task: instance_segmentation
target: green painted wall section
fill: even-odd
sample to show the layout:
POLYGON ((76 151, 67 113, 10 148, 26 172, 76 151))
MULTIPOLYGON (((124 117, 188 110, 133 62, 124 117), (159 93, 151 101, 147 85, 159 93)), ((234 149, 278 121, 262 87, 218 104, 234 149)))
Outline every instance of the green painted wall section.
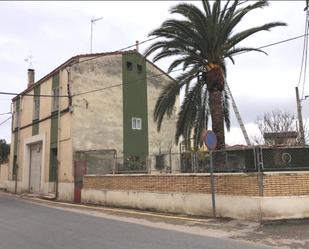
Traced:
POLYGON ((39 122, 35 120, 33 120, 32 127, 32 136, 39 134, 39 122))
MULTIPOLYGON (((38 123, 39 118, 34 120, 33 119, 32 128, 32 134, 33 136, 39 134, 39 121, 38 123)), ((34 95, 40 95, 40 85, 34 87, 34 95)), ((38 97, 34 96, 34 100, 35 98, 39 100, 38 108, 40 109, 40 97, 38 97)), ((33 101, 33 109, 34 107, 35 101, 33 101)))
POLYGON ((145 160, 148 153, 148 133, 147 92, 146 69, 146 63, 145 59, 137 54, 123 54, 122 59, 123 99, 123 147, 124 157, 127 158, 132 156, 136 156, 143 160, 145 160), (132 130, 132 117, 142 118, 142 130, 132 130), (131 63, 131 71, 127 67, 127 62, 131 63), (140 70, 138 71, 138 64, 140 70))
MULTIPOLYGON (((52 181, 56 181, 57 177, 57 157, 58 147, 57 149, 58 143, 58 112, 54 112, 52 115, 51 119, 50 138, 50 158, 49 177, 49 181, 54 182, 52 181)), ((59 74, 57 74, 53 76, 52 81, 52 90, 55 88, 59 87, 59 74)))
POLYGON ((17 151, 18 147, 17 149, 18 143, 18 133, 16 130, 14 133, 14 148, 13 155, 17 155, 17 151))
POLYGON ((34 87, 34 95, 40 95, 40 85, 38 85, 34 87))
POLYGON ((58 115, 56 114, 51 117, 51 133, 50 131, 51 136, 50 138, 51 148, 55 148, 57 147, 58 137, 58 115))
POLYGON ((59 73, 58 73, 54 75, 52 79, 52 89, 57 88, 55 87, 59 87, 59 73))
POLYGON ((57 177, 57 152, 58 152, 57 148, 52 148, 50 151, 50 160, 49 177, 49 181, 52 182, 56 181, 57 177))

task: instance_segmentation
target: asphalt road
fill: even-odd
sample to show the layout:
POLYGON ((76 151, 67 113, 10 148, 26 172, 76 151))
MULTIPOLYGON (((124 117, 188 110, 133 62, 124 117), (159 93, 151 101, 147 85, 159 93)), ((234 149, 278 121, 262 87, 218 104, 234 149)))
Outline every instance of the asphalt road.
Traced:
POLYGON ((250 248, 254 249, 271 248, 232 240, 214 238, 161 229, 109 219, 48 207, 25 201, 17 197, 4 195, 0 193, 0 249, 220 249, 243 249, 250 248))

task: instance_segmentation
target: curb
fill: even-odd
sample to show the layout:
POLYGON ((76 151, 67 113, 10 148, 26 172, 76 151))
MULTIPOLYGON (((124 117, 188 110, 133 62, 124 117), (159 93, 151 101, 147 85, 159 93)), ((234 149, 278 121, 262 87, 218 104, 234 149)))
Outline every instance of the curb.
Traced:
MULTIPOLYGON (((51 200, 47 198, 42 197, 30 196, 26 194, 17 194, 6 192, 0 192, 6 194, 10 196, 14 196, 22 199, 28 201, 45 204, 49 206, 56 206, 66 208, 71 208, 82 209, 92 211, 97 211, 102 212, 106 211, 113 212, 114 215, 121 214, 126 214, 143 216, 148 217, 166 218, 167 219, 189 221, 201 223, 208 221, 214 220, 213 218, 205 217, 200 218, 187 216, 182 216, 175 214, 171 214, 149 211, 134 209, 128 209, 116 207, 94 205, 80 204, 51 200)), ((221 219, 216 219, 219 220, 221 219)))

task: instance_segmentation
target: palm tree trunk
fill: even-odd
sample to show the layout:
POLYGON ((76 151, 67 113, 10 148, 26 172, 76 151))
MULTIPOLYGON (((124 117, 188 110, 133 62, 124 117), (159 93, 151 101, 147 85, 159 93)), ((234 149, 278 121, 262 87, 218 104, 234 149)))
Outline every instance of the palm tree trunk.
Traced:
POLYGON ((212 123, 212 129, 215 134, 216 134, 217 138, 217 145, 216 150, 221 150, 225 148, 225 140, 224 121, 224 117, 222 101, 222 91, 218 90, 213 91, 209 92, 209 99, 210 111, 212 123))

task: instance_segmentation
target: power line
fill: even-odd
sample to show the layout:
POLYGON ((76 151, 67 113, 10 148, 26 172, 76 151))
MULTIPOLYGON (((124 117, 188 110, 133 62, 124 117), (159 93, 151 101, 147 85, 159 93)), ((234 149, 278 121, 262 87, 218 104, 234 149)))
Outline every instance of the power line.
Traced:
MULTIPOLYGON (((284 43, 301 38, 309 35, 308 33, 306 34, 293 37, 283 40, 258 47, 257 49, 261 49, 277 45, 284 43)), ((90 91, 79 93, 72 95, 72 97, 78 96, 86 94, 104 90, 123 85, 127 84, 125 83, 120 83, 122 84, 118 84, 105 87, 96 89, 90 91)), ((29 96, 48 97, 70 97, 67 95, 61 95, 57 96, 49 95, 44 95, 26 94, 10 93, 4 92, 0 92, 0 96, 2 94, 8 95, 12 95, 19 96, 17 95, 25 96, 29 96)), ((159 73, 161 74, 157 74, 150 76, 146 77, 146 79, 159 77, 159 76, 167 74, 165 73, 159 73)), ((244 51, 242 52, 237 53, 233 56, 239 55, 245 53, 252 52, 250 51, 244 51)), ((183 71, 183 69, 174 69, 176 70, 172 70, 170 73, 179 71, 183 71)), ((138 80, 134 81, 136 82, 141 81, 142 79, 138 80)))
MULTIPOLYGON (((132 45, 116 50, 110 53, 114 53, 121 52, 121 51, 129 49, 133 47, 136 47, 136 45, 140 45, 153 40, 158 38, 158 36, 154 36, 156 37, 149 38, 147 39, 132 45)), ((79 61, 72 64, 72 65, 75 64, 79 64, 96 59, 100 57, 105 56, 104 54, 99 54, 101 55, 97 55, 79 62, 79 61)), ((249 0, 245 0, 241 2, 236 5, 237 6, 241 5, 247 2, 249 2, 249 0)), ((233 7, 230 7, 225 10, 228 10, 232 8, 233 7)), ((224 10, 220 11, 220 14, 222 11, 224 10)))
MULTIPOLYGON (((7 92, 0 92, 0 95, 5 95, 20 96, 18 95, 25 96, 44 97, 70 97, 67 95, 61 95, 57 96, 51 95, 44 95, 26 94, 13 93, 7 92)), ((77 64, 78 64, 93 60, 103 56, 105 56, 105 54, 99 54, 101 55, 94 56, 88 59, 86 59, 80 62, 76 62, 70 65, 77 64)), ((121 51, 129 49, 136 46, 137 44, 133 44, 117 50, 111 53, 121 52, 121 51)), ((138 43, 139 44, 137 45, 143 44, 147 42, 151 41, 158 38, 158 36, 150 38, 149 38, 138 43)), ((250 0, 245 0, 235 5, 237 6, 241 5, 249 1, 250 0)), ((96 90, 95 90, 87 92, 88 93, 94 92, 99 90, 100 89, 96 90)), ((111 86, 109 87, 102 88, 102 89, 106 89, 111 88, 111 86)), ((82 94, 77 94, 79 95, 86 94, 84 93, 80 93, 82 94)), ((227 10, 231 8, 230 6, 227 10)), ((175 71, 179 71, 180 70, 175 70, 175 71)), ((175 72, 174 71, 170 71, 173 72, 175 72)), ((220 13, 222 12, 221 10, 220 13)), ((162 75, 161 73, 160 75, 162 75)))
POLYGON ((40 94, 35 94, 21 93, 5 92, 0 92, 0 95, 7 95, 20 96, 24 97, 22 96, 27 96, 42 97, 70 97, 67 95, 56 95, 40 94))
POLYGON ((303 99, 304 95, 305 86, 306 78, 307 66, 308 48, 308 38, 309 20, 309 10, 306 11, 305 30, 305 35, 307 35, 304 39, 303 50, 302 54, 301 67, 300 71, 298 84, 297 86, 298 88, 300 84, 303 75, 303 81, 302 88, 301 99, 303 99))
POLYGON ((12 118, 11 116, 5 120, 4 121, 0 123, 0 126, 4 124, 12 118))
MULTIPOLYGON (((294 37, 283 40, 273 43, 272 43, 258 47, 257 49, 261 49, 277 45, 294 40, 304 37, 309 35, 308 32, 307 34, 294 37)), ((129 83, 121 83, 123 84, 118 84, 105 87, 96 89, 89 91, 75 94, 71 97, 79 96, 82 95, 99 91, 101 91, 115 87, 116 87, 127 84, 129 83)), ((165 75, 165 73, 162 73, 158 74, 146 77, 146 79, 158 77, 162 75, 165 75)), ((237 53, 233 56, 239 55, 245 53, 252 52, 250 51, 244 51, 242 52, 237 53)), ((171 71, 170 73, 172 72, 183 71, 183 69, 181 67, 180 69, 176 69, 171 71)), ((140 79, 133 82, 136 83, 140 81, 144 79, 140 79)))
POLYGON ((6 112, 8 113, 0 113, 0 115, 4 115, 13 114, 10 112, 6 112))

